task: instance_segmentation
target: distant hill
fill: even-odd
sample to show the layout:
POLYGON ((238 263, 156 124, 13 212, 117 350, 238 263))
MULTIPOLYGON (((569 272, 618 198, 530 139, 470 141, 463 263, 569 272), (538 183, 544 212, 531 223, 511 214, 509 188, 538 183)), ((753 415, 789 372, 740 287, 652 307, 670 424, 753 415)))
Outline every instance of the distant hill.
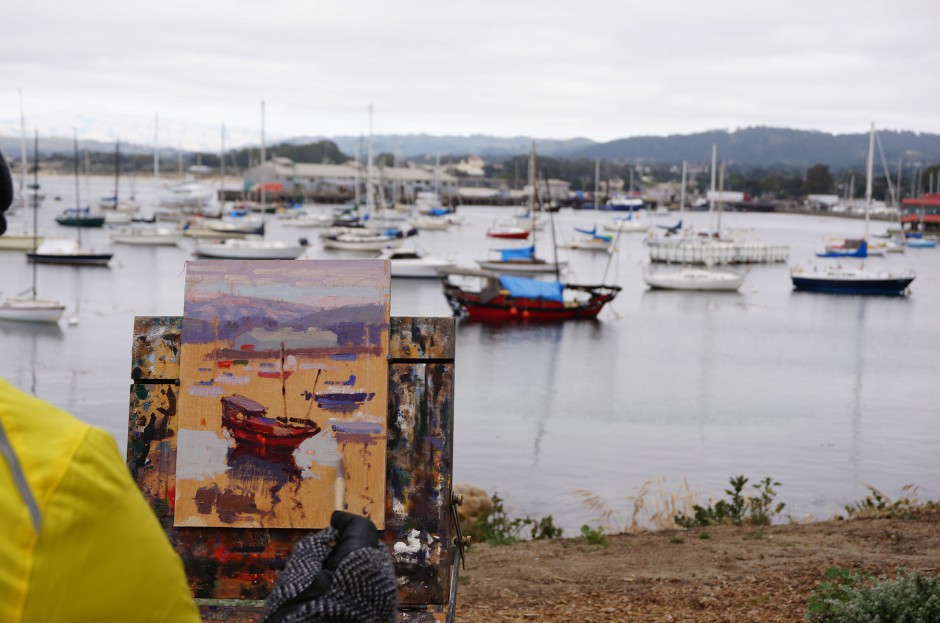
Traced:
MULTIPOLYGON (((374 154, 393 153, 397 150, 403 157, 411 159, 422 158, 431 161, 438 155, 474 155, 491 159, 500 159, 530 152, 533 138, 524 136, 510 137, 498 137, 480 134, 465 136, 450 135, 442 136, 434 136, 426 134, 415 135, 373 135, 374 154)), ((584 138, 562 139, 536 139, 538 152, 545 155, 555 156, 596 145, 594 141, 584 138)), ((361 142, 361 155, 365 156, 367 145, 366 138, 357 136, 318 136, 293 138, 289 142, 295 143, 313 142, 326 139, 334 142, 345 153, 354 155, 361 142)))
MULTIPOLYGON (((864 169, 868 148, 868 133, 836 135, 823 132, 764 127, 752 127, 731 132, 719 130, 683 135, 630 137, 602 143, 583 138, 561 140, 536 138, 538 154, 556 159, 585 160, 599 159, 627 164, 678 164, 685 160, 696 163, 710 162, 712 143, 717 145, 719 159, 746 168, 783 167, 792 170, 803 170, 817 163, 829 165, 833 170, 864 169)), ((533 137, 499 137, 479 134, 470 136, 413 134, 409 135, 378 135, 373 137, 375 155, 397 151, 406 159, 433 162, 435 157, 477 155, 491 162, 502 162, 514 156, 528 155, 533 137)), ((906 170, 940 163, 940 135, 880 129, 878 134, 889 169, 894 170, 900 157, 906 170)), ((288 139, 272 137, 269 149, 274 142, 302 145, 323 140, 333 141, 344 154, 353 155, 360 145, 360 136, 303 136, 288 139)), ((44 157, 55 153, 70 155, 72 151, 72 138, 50 134, 40 138, 40 154, 44 157)), ((20 144, 11 122, 5 132, 0 134, 0 147, 8 158, 19 158, 20 144)), ((147 142, 122 141, 121 151, 125 154, 152 154, 152 148, 147 142)), ((81 145, 93 152, 113 153, 114 142, 86 140, 81 145)), ((232 149, 258 149, 257 143, 236 140, 229 143, 232 149)), ((169 141, 161 150, 162 158, 175 160, 176 152, 169 141)), ((215 156, 218 147, 204 148, 201 153, 215 156)), ((881 172, 881 158, 876 150, 876 170, 881 172)), ((90 123, 84 135, 95 136, 90 123)), ((363 139, 360 153, 365 157, 366 143, 363 139)))
MULTIPOLYGON (((826 164, 835 169, 864 167, 867 160, 869 133, 834 135, 822 132, 763 127, 754 127, 731 132, 718 130, 687 135, 632 137, 558 153, 557 157, 584 158, 646 163, 710 162, 712 144, 717 145, 719 159, 740 165, 756 167, 779 166, 805 168, 817 163, 826 164)), ((925 165, 940 162, 940 135, 888 130, 879 130, 878 135, 889 169, 894 170, 899 157, 905 162, 925 165)), ((881 166, 879 153, 876 147, 876 169, 881 166)))

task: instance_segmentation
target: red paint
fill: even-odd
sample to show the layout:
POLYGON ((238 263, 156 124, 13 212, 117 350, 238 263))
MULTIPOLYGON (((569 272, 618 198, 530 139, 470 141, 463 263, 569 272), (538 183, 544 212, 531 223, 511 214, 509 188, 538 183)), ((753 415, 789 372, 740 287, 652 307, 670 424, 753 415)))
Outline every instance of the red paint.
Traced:
POLYGON ((291 376, 292 372, 290 371, 279 372, 275 372, 260 371, 256 374, 260 378, 267 378, 280 379, 283 373, 284 380, 286 380, 291 376))
POLYGON ((222 368, 231 368, 233 361, 231 360, 225 360, 221 361, 217 361, 217 367, 222 368))
POLYGON ((240 350, 245 351, 253 351, 254 349, 254 345, 252 344, 243 344, 240 348, 240 350))

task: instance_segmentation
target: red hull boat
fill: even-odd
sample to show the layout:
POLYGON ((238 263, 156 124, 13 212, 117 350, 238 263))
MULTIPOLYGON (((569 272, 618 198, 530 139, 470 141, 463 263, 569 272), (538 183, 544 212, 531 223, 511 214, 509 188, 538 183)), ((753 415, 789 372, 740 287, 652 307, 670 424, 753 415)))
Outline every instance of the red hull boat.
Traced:
POLYGON ((443 276, 444 294, 455 315, 468 317, 476 320, 502 322, 513 321, 552 322, 596 318, 605 305, 614 299, 620 290, 620 286, 563 284, 556 282, 542 282, 524 278, 503 276, 483 271, 463 271, 443 276), (452 274, 483 278, 483 285, 478 289, 471 289, 455 284, 451 279, 452 274))
POLYGON ((222 425, 229 430, 236 442, 266 449, 273 452, 292 452, 305 440, 320 432, 321 428, 312 420, 293 418, 275 418, 267 417, 267 407, 241 395, 234 394, 221 398, 222 408, 222 425))

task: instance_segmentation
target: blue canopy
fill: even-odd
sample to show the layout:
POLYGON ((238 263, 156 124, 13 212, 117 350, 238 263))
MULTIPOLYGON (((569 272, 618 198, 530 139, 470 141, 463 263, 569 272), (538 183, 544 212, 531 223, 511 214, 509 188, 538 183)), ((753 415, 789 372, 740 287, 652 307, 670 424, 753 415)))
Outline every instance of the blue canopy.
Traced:
POLYGON ((839 258, 843 257, 856 258, 866 258, 868 254, 867 251, 867 242, 862 241, 857 248, 850 250, 834 250, 823 253, 816 253, 817 257, 826 258, 839 258))
POLYGON ((560 282, 554 281, 550 282, 537 280, 529 278, 501 275, 499 279, 502 287, 508 290, 511 296, 518 298, 539 299, 564 303, 563 294, 564 286, 560 282))
POLYGON ((530 247, 516 248, 500 249, 500 255, 501 261, 509 261, 515 259, 529 259, 534 256, 535 248, 534 246, 528 246, 530 247))
POLYGON ((445 209, 441 208, 434 208, 429 211, 430 215, 435 216, 443 216, 449 214, 449 211, 445 209))
POLYGON ((598 234, 596 224, 593 229, 589 230, 578 228, 576 226, 575 230, 581 233, 589 235, 594 239, 606 242, 610 242, 613 240, 613 236, 606 234, 598 234))

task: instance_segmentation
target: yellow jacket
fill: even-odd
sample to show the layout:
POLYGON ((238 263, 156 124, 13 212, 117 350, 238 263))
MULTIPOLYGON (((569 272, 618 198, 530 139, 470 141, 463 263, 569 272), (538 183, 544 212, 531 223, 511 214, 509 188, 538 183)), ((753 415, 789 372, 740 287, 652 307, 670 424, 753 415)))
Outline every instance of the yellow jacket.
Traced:
POLYGON ((110 436, 51 405, 26 394, 0 379, 0 623, 37 622, 199 622, 199 613, 193 601, 180 560, 133 481, 110 436))

